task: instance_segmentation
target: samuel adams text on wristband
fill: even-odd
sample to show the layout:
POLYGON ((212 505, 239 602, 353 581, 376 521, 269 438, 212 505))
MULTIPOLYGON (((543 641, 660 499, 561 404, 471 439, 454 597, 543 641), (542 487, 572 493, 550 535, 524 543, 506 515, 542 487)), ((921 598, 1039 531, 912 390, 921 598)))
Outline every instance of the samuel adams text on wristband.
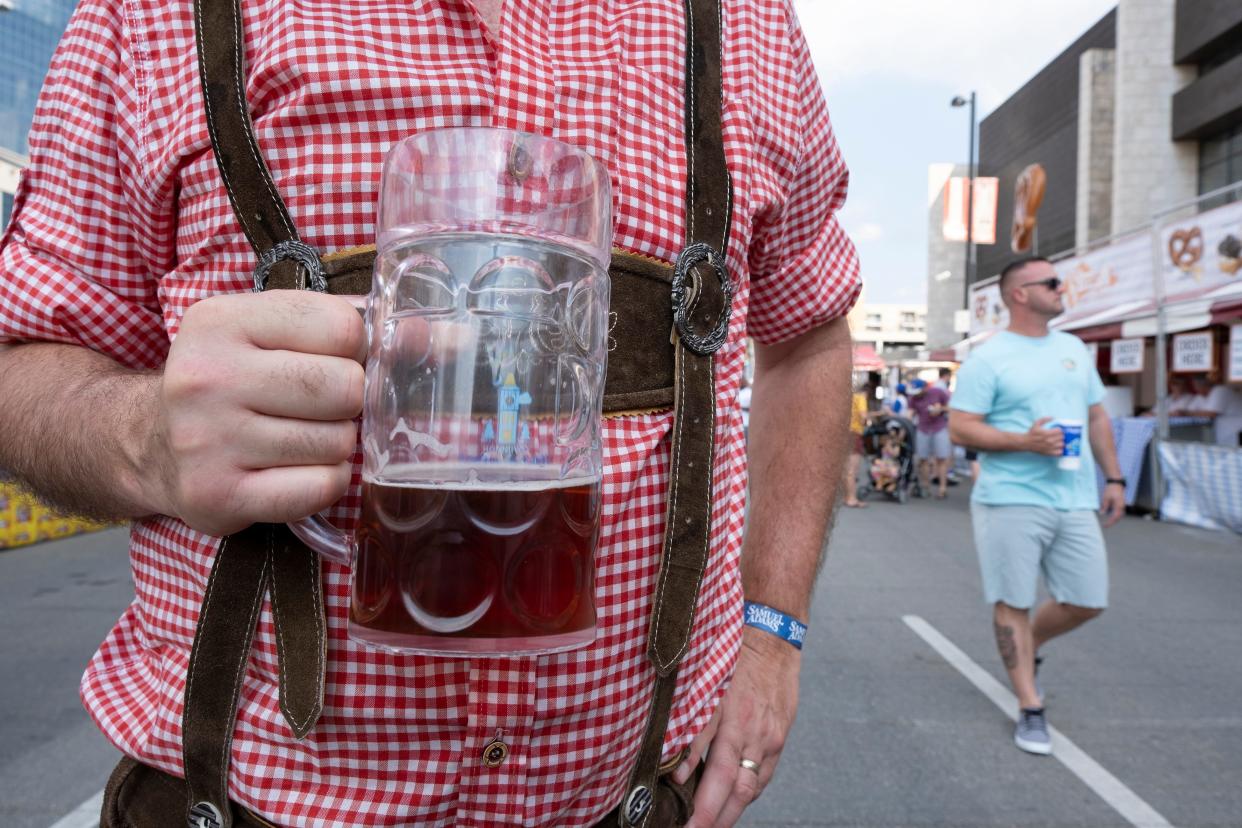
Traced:
POLYGON ((802 648, 803 641, 807 626, 780 611, 762 604, 751 602, 744 602, 744 623, 749 626, 755 627, 766 631, 783 639, 798 649, 802 648))

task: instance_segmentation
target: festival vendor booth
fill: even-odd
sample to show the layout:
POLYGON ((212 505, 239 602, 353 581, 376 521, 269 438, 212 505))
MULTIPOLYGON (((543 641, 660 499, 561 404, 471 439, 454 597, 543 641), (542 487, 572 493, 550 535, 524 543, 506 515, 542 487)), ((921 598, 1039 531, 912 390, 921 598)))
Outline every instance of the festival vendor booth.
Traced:
MULTIPOLYGON (((1173 385, 1188 391, 1190 403, 1162 398, 1158 407, 1160 476, 1163 482, 1160 509, 1164 518, 1207 528, 1242 531, 1242 200, 1198 213, 1199 204, 1220 192, 1159 215, 1154 232, 1159 263, 1157 285, 1159 302, 1154 316, 1133 323, 1134 332, 1153 333, 1157 340, 1158 372, 1167 373, 1173 385)), ((1227 189, 1242 195, 1242 183, 1227 189)))
MULTIPOLYGON (((1242 532, 1242 201, 1203 211, 1202 205, 1229 193, 1242 195, 1242 182, 1155 216, 1153 225, 1093 243, 1091 247, 1052 258, 1065 287, 1065 312, 1051 326, 1078 335, 1089 346, 1108 392, 1104 403, 1111 415, 1123 474, 1127 479, 1126 504, 1160 513, 1162 517, 1204 527, 1242 532)), ((960 361, 1008 322, 996 277, 971 286, 969 335, 952 349, 960 361)))
POLYGON ((1053 263, 1065 285, 1064 298, 1066 312, 1051 323, 1053 328, 1074 334, 1085 341, 1107 390, 1104 405, 1111 417, 1122 475, 1127 479, 1126 505, 1152 510, 1156 509, 1155 476, 1150 472, 1149 447, 1157 425, 1150 413, 1157 407, 1158 393, 1154 354, 1155 338, 1141 337, 1126 339, 1122 333, 1126 324, 1155 312, 1152 235, 1149 227, 1101 241, 1080 254, 1057 257, 1053 263))

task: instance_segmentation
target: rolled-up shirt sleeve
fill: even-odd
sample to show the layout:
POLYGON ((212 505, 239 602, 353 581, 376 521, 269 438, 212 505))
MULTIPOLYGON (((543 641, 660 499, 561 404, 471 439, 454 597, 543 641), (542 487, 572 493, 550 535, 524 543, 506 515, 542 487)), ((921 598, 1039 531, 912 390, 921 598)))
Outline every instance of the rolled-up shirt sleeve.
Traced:
POLYGON ((772 344, 789 339, 850 312, 862 288, 856 249, 835 216, 845 202, 850 177, 832 129, 827 106, 804 37, 791 10, 790 23, 792 50, 791 72, 801 114, 798 152, 779 207, 757 216, 750 251, 750 297, 748 333, 761 343, 772 344))
POLYGON ((122 4, 103 0, 82 0, 56 52, 38 102, 29 140, 31 162, 21 175, 12 218, 0 243, 0 343, 39 341, 66 343, 88 347, 132 368, 155 368, 165 359, 169 342, 157 297, 159 266, 171 258, 171 221, 150 221, 151 207, 158 196, 144 186, 136 153, 141 141, 134 133, 141 96, 140 63, 127 50, 122 4))

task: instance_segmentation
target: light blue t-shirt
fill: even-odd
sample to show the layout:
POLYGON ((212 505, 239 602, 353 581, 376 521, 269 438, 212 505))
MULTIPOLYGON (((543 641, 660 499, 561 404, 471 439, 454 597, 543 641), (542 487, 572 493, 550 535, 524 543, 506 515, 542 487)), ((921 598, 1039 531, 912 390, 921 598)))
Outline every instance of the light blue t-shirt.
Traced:
POLYGON ((1057 458, 1030 452, 980 452, 981 474, 972 494, 972 501, 990 505, 1035 505, 1065 510, 1098 509, 1099 496, 1087 425, 1089 406, 1102 402, 1106 392, 1085 344, 1075 336, 1059 331, 1037 339, 1002 330, 969 356, 958 373, 950 408, 985 416, 986 423, 1005 432, 1027 432, 1036 420, 1044 417, 1076 419, 1083 423, 1082 460, 1079 470, 1060 470, 1057 458))

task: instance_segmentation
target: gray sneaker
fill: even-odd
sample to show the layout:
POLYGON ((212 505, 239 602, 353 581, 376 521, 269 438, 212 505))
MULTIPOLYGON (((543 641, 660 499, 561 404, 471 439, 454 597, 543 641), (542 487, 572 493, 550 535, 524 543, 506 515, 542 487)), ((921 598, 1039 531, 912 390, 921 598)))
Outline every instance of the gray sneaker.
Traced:
POLYGON ((1026 752, 1041 755, 1049 755, 1052 751, 1051 741, 1044 709, 1021 709, 1014 733, 1014 740, 1017 747, 1026 752))

